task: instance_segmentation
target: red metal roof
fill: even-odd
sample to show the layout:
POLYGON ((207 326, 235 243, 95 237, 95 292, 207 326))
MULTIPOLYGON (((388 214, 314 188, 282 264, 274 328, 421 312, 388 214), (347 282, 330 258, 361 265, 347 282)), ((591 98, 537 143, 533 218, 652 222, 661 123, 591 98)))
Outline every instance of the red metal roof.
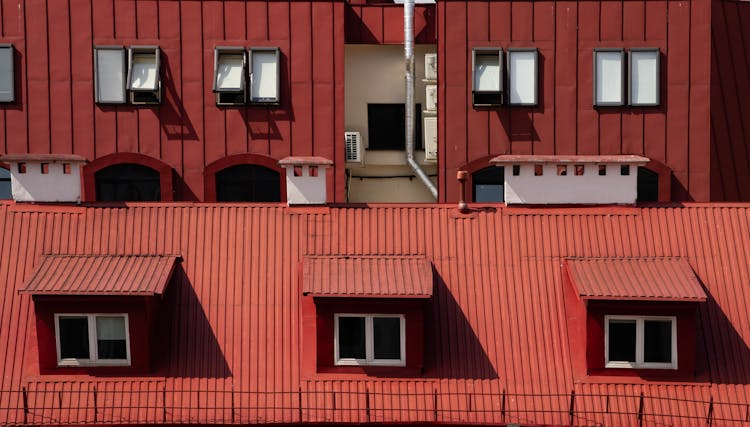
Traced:
POLYGON ((500 155, 491 159, 489 163, 498 164, 548 163, 591 163, 644 164, 648 163, 650 159, 641 156, 633 155, 500 155))
POLYGON ((629 300, 706 302, 706 295, 689 263, 683 259, 645 258, 647 259, 570 259, 566 261, 571 280, 576 287, 581 298, 585 300, 629 300))
POLYGON ((7 154, 0 156, 0 161, 7 162, 13 162, 38 161, 43 162, 47 161, 52 162, 87 162, 86 158, 82 156, 73 154, 30 154, 22 153, 20 154, 7 154))
POLYGON ((433 277, 431 263, 424 257, 380 256, 354 257, 344 256, 306 256, 303 265, 303 292, 312 296, 341 297, 388 297, 411 298, 431 298, 433 291, 433 277))
POLYGON ((19 292, 35 295, 127 295, 138 296, 163 294, 177 261, 177 256, 153 255, 47 255, 42 255, 30 279, 24 285, 19 292))
POLYGON ((301 211, 277 205, 242 204, 132 203, 117 207, 19 205, 2 202, 0 212, 0 424, 24 423, 22 387, 26 387, 29 424, 76 423, 189 423, 404 422, 638 425, 640 407, 643 425, 705 425, 711 400, 715 425, 743 425, 750 396, 750 316, 750 204, 692 204, 676 207, 485 209, 461 216, 452 205, 398 205, 301 211), (33 301, 29 295, 16 292, 33 271, 43 253, 63 253, 114 255, 161 253, 178 254, 184 259, 164 298, 160 324, 168 332, 157 339, 153 373, 123 377, 87 375, 40 375, 33 301), (696 381, 669 382, 642 378, 576 376, 572 364, 583 351, 570 345, 561 264, 568 258, 679 258, 688 261, 711 299, 697 306, 696 381), (434 264, 435 291, 426 313, 425 365, 421 376, 306 375, 300 365, 311 356, 299 347, 303 333, 299 263, 309 253, 324 256, 404 255, 423 254, 434 264), (573 415, 570 411, 571 390, 575 390, 573 415))

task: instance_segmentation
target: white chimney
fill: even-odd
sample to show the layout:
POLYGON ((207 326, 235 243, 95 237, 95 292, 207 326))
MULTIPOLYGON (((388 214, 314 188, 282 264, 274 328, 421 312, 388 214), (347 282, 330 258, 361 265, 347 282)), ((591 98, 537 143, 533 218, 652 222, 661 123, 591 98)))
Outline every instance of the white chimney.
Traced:
POLYGON ((303 156, 294 156, 284 158, 277 163, 286 170, 286 189, 288 205, 320 205, 327 203, 326 190, 326 169, 334 164, 332 161, 323 157, 303 156))
POLYGON ((508 204, 635 204, 637 197, 637 168, 649 162, 649 158, 632 155, 585 156, 500 155, 489 162, 504 167, 504 201, 508 204))
POLYGON ((87 160, 82 156, 67 154, 9 154, 0 157, 0 161, 10 164, 11 186, 13 199, 18 202, 81 202, 81 167, 87 160))

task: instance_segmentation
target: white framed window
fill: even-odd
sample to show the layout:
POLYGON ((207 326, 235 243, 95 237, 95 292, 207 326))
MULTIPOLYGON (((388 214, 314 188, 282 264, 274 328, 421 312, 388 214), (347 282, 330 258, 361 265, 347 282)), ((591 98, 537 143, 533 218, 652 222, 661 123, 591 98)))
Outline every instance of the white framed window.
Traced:
POLYGON ((128 59, 127 88, 130 92, 130 102, 133 104, 157 104, 161 102, 160 62, 160 50, 158 46, 131 46, 128 50, 128 59))
POLYGON ((127 314, 66 314, 54 314, 57 358, 58 366, 130 366, 130 350, 128 318, 127 314))
POLYGON ((244 105, 246 101, 246 54, 243 47, 217 47, 214 51, 214 69, 213 90, 216 94, 216 101, 217 105, 244 105))
POLYGON ((249 49, 250 73, 250 102, 262 104, 278 104, 280 100, 280 52, 278 48, 253 47, 249 49))
POLYGON ((658 48, 633 48, 629 50, 629 104, 632 106, 658 106, 660 103, 659 95, 660 89, 660 52, 658 48))
POLYGON ((125 81, 126 75, 126 59, 124 46, 96 46, 94 49, 94 66, 95 100, 97 103, 108 104, 121 104, 126 102, 126 86, 125 81))
POLYGON ((509 48, 507 54, 507 66, 509 78, 508 97, 508 105, 515 106, 536 106, 538 102, 538 95, 537 91, 538 83, 538 52, 536 48, 509 48))
POLYGON ((619 48, 614 49, 602 48, 596 48, 593 53, 594 59, 593 69, 594 80, 594 95, 593 102, 595 106, 620 106, 624 105, 624 79, 625 61, 624 50, 619 48))
POLYGON ((474 48, 472 51, 472 68, 473 84, 472 88, 473 102, 474 106, 497 106, 502 104, 502 99, 503 85, 502 80, 503 72, 502 49, 496 48, 474 48))
POLYGON ((14 62, 14 48, 12 44, 0 44, 0 102, 15 102, 14 62))
POLYGON ((676 318, 669 316, 636 316, 606 315, 605 320, 605 367, 610 368, 667 369, 677 369, 677 343, 676 318))
POLYGON ((334 314, 334 353, 335 365, 405 366, 405 319, 403 315, 397 314, 334 314))

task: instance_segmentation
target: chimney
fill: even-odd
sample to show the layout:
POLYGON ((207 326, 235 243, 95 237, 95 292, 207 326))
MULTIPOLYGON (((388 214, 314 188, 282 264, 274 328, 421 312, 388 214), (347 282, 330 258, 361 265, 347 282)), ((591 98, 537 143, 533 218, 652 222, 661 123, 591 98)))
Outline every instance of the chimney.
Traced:
POLYGON ((332 161, 323 157, 303 156, 294 156, 284 158, 277 163, 286 170, 286 185, 287 201, 288 205, 321 205, 327 203, 326 187, 326 169, 333 165, 332 161))
POLYGON ((87 160, 82 156, 67 154, 8 154, 0 157, 0 161, 10 164, 11 186, 13 199, 18 202, 61 202, 78 203, 81 199, 81 167, 87 160))

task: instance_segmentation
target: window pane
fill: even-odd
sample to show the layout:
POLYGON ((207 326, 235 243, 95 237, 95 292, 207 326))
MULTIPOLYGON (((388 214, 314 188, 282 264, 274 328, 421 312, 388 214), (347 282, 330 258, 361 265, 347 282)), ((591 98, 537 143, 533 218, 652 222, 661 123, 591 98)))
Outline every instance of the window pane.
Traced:
POLYGON ((160 182, 160 177, 158 172, 148 167, 135 164, 117 164, 98 171, 95 175, 96 195, 97 201, 159 201, 161 193, 160 182))
POLYGON ((644 323, 644 362, 663 363, 671 363, 672 359, 672 325, 671 321, 653 320, 646 320, 644 323))
POLYGON ((125 51, 122 49, 96 49, 96 86, 97 102, 106 103, 121 103, 125 102, 125 87, 124 83, 125 79, 124 75, 125 63, 125 51))
POLYGON ((252 87, 251 96, 253 100, 260 101, 274 101, 278 99, 277 88, 277 56, 276 51, 254 51, 252 54, 252 87))
POLYGON ((473 201, 477 203, 483 203, 504 202, 504 167, 489 166, 472 174, 473 192, 473 201))
POLYGON ((126 337, 125 318, 121 316, 98 316, 96 320, 98 359, 127 359, 126 346, 126 337))
POLYGON ((477 54, 475 58, 475 91, 488 91, 495 92, 500 91, 500 71, 499 54, 495 52, 491 54, 477 54))
POLYGON ((373 318, 374 359, 400 359, 401 355, 400 318, 376 318, 373 318))
POLYGON ((261 166, 253 165, 235 165, 219 171, 216 175, 217 197, 217 201, 224 202, 280 202, 280 173, 261 166))
POLYGON ((365 338, 365 317, 338 317, 338 334, 339 358, 366 359, 365 338))
POLYGON ((153 51, 148 53, 143 53, 133 54, 133 63, 131 67, 131 88, 134 90, 156 90, 157 86, 157 77, 158 71, 156 61, 156 55, 153 51))
POLYGON ((635 105, 640 104, 656 104, 658 101, 658 83, 659 79, 658 60, 659 51, 631 51, 631 103, 635 105))
POLYGON ((243 68, 243 54, 219 54, 219 63, 217 67, 216 87, 221 90, 242 90, 244 81, 243 68))
POLYGON ((88 326, 88 321, 86 317, 58 317, 58 324, 60 344, 60 355, 61 359, 90 359, 89 347, 88 326))
POLYGON ((0 199, 11 199, 12 197, 11 184, 10 171, 0 166, 0 199))
POLYGON ((623 57, 622 52, 596 52, 596 97, 595 101, 597 104, 606 103, 614 103, 612 104, 622 103, 622 89, 623 85, 622 66, 623 57))
POLYGON ((609 335, 608 339, 609 351, 608 359, 610 362, 615 361, 619 361, 636 362, 635 354, 636 350, 636 320, 609 320, 609 335))
POLYGON ((509 59, 510 85, 509 89, 510 103, 515 104, 536 104, 537 72, 537 51, 508 51, 509 59))
POLYGON ((10 102, 14 101, 14 49, 10 46, 0 47, 0 102, 10 102))

